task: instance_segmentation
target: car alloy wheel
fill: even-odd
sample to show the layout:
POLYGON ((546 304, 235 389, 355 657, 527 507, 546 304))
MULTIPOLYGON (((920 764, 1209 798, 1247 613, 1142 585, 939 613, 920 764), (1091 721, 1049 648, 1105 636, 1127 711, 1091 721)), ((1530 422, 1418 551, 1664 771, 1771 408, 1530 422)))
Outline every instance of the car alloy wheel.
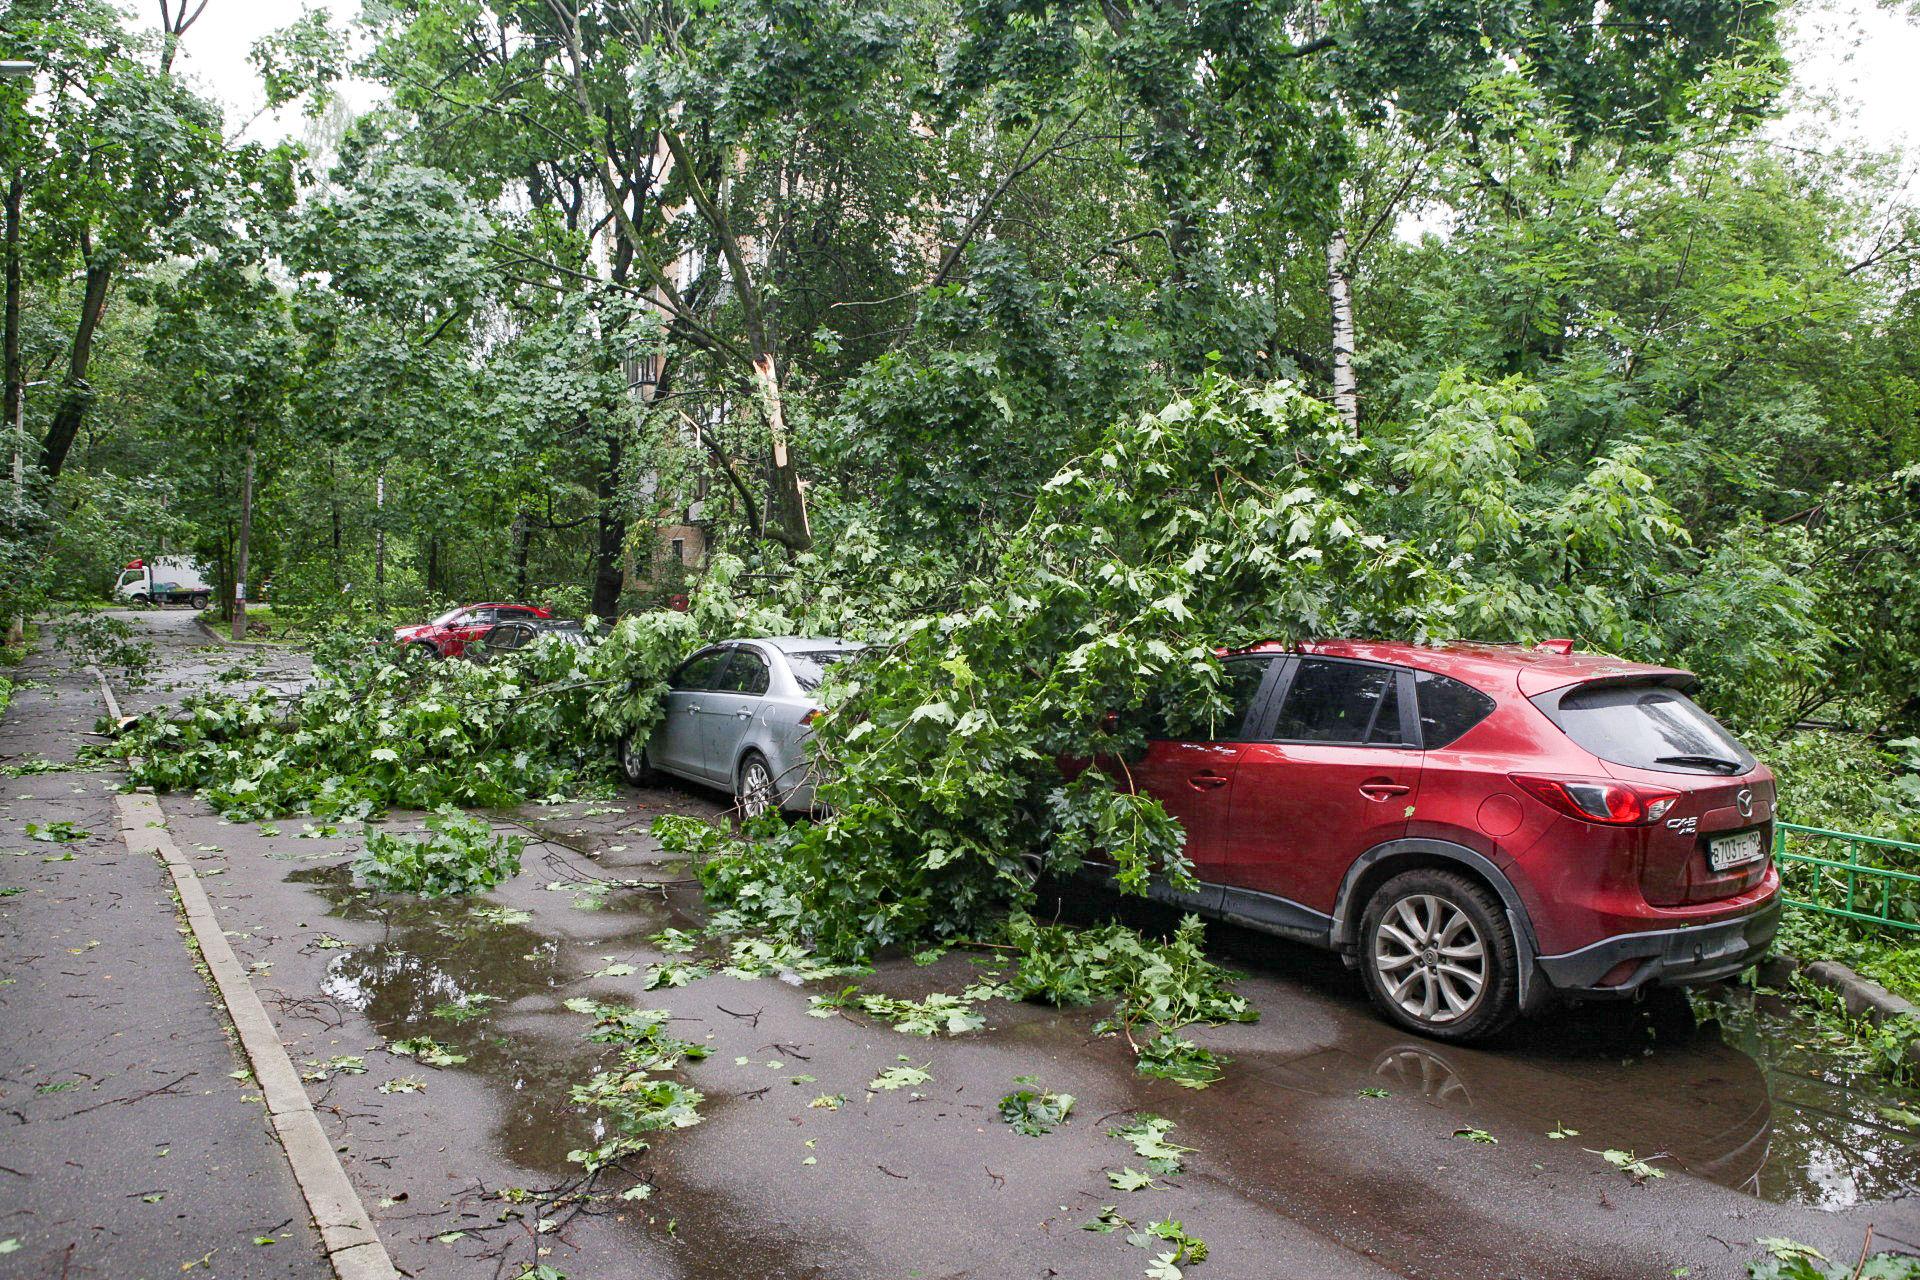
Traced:
POLYGON ((1486 989, 1487 948, 1469 916, 1453 903, 1435 895, 1421 894, 1400 898, 1382 920, 1374 940, 1372 960, 1392 999, 1412 1017, 1436 1024, 1450 1023, 1470 1013, 1486 989))
POLYGON ((736 796, 736 805, 744 819, 751 819, 760 816, 776 806, 774 779, 765 758, 757 752, 749 752, 740 766, 736 796))
POLYGON ((634 735, 629 734, 621 738, 619 748, 619 761, 623 774, 629 783, 637 787, 650 785, 655 779, 655 772, 646 758, 644 743, 637 741, 634 735))
POLYGON ((1399 1024, 1441 1040, 1463 1041, 1485 1037, 1505 1026, 1518 1013, 1517 978, 1510 924, 1489 891, 1461 873, 1435 869, 1406 872, 1385 884, 1368 904, 1362 926, 1363 967, 1369 991, 1380 1008, 1399 1024))

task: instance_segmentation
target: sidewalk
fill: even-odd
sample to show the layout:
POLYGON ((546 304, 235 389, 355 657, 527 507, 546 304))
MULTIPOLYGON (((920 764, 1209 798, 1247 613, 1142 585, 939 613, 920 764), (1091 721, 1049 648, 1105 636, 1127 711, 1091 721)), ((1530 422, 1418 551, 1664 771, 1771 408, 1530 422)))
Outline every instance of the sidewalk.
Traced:
MULTIPOLYGON (((224 1277, 330 1277, 306 1208, 251 1079, 232 1078, 243 1066, 224 1015, 183 938, 169 879, 157 860, 130 854, 120 836, 113 801, 117 772, 61 771, 0 778, 0 1019, 0 1276, 136 1279, 199 1273, 224 1277), (26 826, 63 822, 86 835, 64 843, 29 839, 26 826)), ((0 725, 0 767, 42 759, 69 762, 103 708, 94 681, 44 652, 9 674, 44 686, 19 691, 0 725)))

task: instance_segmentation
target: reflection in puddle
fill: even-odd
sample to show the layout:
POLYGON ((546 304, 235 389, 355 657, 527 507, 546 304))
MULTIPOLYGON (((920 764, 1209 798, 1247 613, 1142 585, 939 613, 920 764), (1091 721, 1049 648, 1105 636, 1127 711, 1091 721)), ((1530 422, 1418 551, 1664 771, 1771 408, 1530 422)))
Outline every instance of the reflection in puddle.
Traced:
POLYGON ((1811 1028, 1789 1014, 1757 1011, 1746 993, 1728 992, 1702 1002, 1698 1020, 1676 992, 1632 1008, 1580 1008, 1520 1026, 1493 1049, 1468 1049, 1405 1038, 1383 1024, 1354 1022, 1343 1027, 1336 1043, 1291 1057, 1246 1051, 1213 1092, 1229 1114, 1280 1089, 1335 1097, 1377 1089, 1456 1112, 1477 1127, 1541 1134, 1574 1130, 1582 1147, 1626 1149, 1675 1170, 1772 1201, 1832 1209, 1912 1193, 1920 1184, 1920 1132, 1895 1121, 1894 1112, 1920 1112, 1920 1096, 1844 1067, 1820 1049, 1811 1028))
POLYGON ((1771 1097, 1772 1131, 1769 1152, 1755 1191, 1766 1199, 1833 1207, 1915 1193, 1920 1187, 1920 1133, 1907 1117, 1920 1112, 1920 1092, 1901 1088, 1841 1061, 1823 1047, 1820 1029, 1783 1003, 1736 988, 1717 988, 1699 1000, 1703 1017, 1714 1017, 1727 1044, 1754 1059, 1765 1075, 1771 1097))
POLYGON ((501 1025, 513 1023, 515 1001, 551 994, 572 977, 561 967, 559 943, 526 927, 518 913, 458 898, 437 901, 362 891, 352 884, 345 866, 298 871, 289 878, 312 886, 333 904, 331 914, 343 919, 380 922, 387 930, 380 942, 342 950, 331 959, 322 985, 323 994, 362 1013, 387 1040, 429 1035, 469 1059, 458 1069, 480 1073, 502 1087, 496 1149, 518 1164, 564 1177, 577 1172, 565 1153, 598 1137, 597 1125, 570 1099, 570 1089, 592 1067, 592 1047, 530 1033, 502 1034, 501 1025), (478 996, 486 1014, 468 1019, 435 1016, 435 1010, 475 1003, 478 996))

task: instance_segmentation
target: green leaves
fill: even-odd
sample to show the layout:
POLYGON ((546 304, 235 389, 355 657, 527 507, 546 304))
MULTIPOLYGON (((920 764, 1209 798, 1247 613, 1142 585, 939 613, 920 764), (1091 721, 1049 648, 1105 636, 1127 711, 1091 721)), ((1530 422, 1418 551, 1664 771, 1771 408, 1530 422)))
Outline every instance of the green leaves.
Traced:
POLYGON ((1863 1256, 1856 1262, 1835 1262, 1813 1247, 1785 1237, 1763 1237, 1754 1241, 1770 1255, 1766 1260, 1747 1263, 1747 1273, 1754 1280, 1920 1280, 1920 1259, 1909 1255, 1885 1253, 1863 1256))
POLYGON ((1650 1179, 1663 1179, 1667 1176, 1665 1172, 1652 1166, 1648 1160, 1662 1158, 1658 1156, 1643 1158, 1630 1151, 1611 1149, 1600 1150, 1586 1149, 1591 1153, 1601 1156, 1608 1164, 1620 1170, 1637 1184, 1641 1184, 1650 1179))
POLYGON ((437 897, 487 890, 518 873, 525 840, 516 836, 496 836, 487 820, 464 816, 448 808, 425 819, 429 834, 416 840, 381 831, 369 831, 362 854, 353 863, 354 872, 379 889, 437 897))
POLYGON ((899 1055, 898 1060, 906 1065, 883 1070, 867 1086, 870 1091, 896 1091, 915 1087, 928 1082, 931 1078, 929 1071, 922 1066, 915 1066, 906 1055, 899 1055))
POLYGON ((466 1055, 456 1053, 450 1048, 429 1037, 419 1036, 389 1042, 385 1047, 388 1052, 400 1056, 413 1058, 427 1065, 441 1067, 458 1065, 468 1060, 466 1055))
POLYGON ((1171 1080, 1198 1089, 1217 1079, 1224 1060, 1176 1033, 1179 1028, 1194 1023, 1251 1022, 1258 1013, 1226 988, 1235 976, 1207 959, 1202 952, 1202 924, 1196 916, 1185 917, 1172 937, 1155 943, 1122 926, 1078 930, 1057 926, 1040 926, 1024 913, 1016 913, 1007 920, 1006 934, 1019 951, 1020 965, 1008 988, 1016 998, 1035 998, 1062 1005, 1090 1004, 1104 999, 1117 1001, 1112 1019, 1102 1023, 1102 1029, 1130 1029, 1141 1022, 1156 1028, 1154 1035, 1139 1041, 1139 1071, 1171 1080))
POLYGON ((123 751, 142 757, 136 780, 163 790, 197 787, 226 817, 248 821, 300 813, 331 819, 376 817, 390 808, 504 807, 538 796, 587 792, 611 775, 613 741, 625 731, 645 735, 658 709, 666 672, 697 642, 697 624, 720 625, 716 619, 666 611, 627 618, 591 650, 545 645, 486 666, 457 662, 410 665, 390 661, 392 647, 375 648, 351 626, 332 634, 316 655, 317 681, 289 700, 265 691, 239 696, 207 693, 187 699, 178 717, 144 716, 120 740, 123 751))
POLYGON ((1137 1155, 1151 1162, 1151 1167, 1157 1173, 1174 1173, 1180 1171, 1182 1155, 1193 1149, 1167 1142, 1165 1137, 1175 1126, 1173 1122, 1157 1116, 1143 1115, 1132 1123, 1108 1129, 1108 1136, 1119 1138, 1129 1143, 1137 1155))
MULTIPOLYGON (((1018 1133, 1034 1137, 1043 1136, 1066 1122, 1075 1102, 1073 1095, 1056 1093, 1042 1089, 1029 1088, 1017 1091, 1002 1098, 999 1105, 1000 1116, 1018 1133)), ((1024 1077, 1018 1082, 1038 1084, 1033 1077, 1024 1077)))
POLYGON ((698 1108, 704 1095, 678 1082, 655 1078, 655 1073, 676 1069, 684 1059, 707 1057, 708 1047, 669 1036, 665 1030, 669 1014, 663 1010, 639 1010, 578 997, 566 1001, 568 1010, 593 1015, 593 1026, 586 1035, 589 1040, 619 1047, 618 1063, 613 1069, 599 1072, 570 1092, 574 1101, 600 1108, 623 1136, 597 1148, 571 1152, 568 1158, 584 1165, 588 1173, 646 1146, 634 1135, 664 1129, 689 1127, 700 1122, 698 1108))

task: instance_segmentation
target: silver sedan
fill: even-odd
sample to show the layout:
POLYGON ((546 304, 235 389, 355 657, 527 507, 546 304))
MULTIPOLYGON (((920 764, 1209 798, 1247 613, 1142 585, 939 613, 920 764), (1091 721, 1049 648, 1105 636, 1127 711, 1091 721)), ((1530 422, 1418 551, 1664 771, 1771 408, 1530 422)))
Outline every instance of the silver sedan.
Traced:
POLYGON ((814 694, 831 667, 858 652, 863 646, 837 640, 794 637, 735 639, 701 649, 679 666, 670 678, 661 720, 644 742, 628 735, 620 744, 621 771, 634 785, 648 785, 659 773, 731 791, 743 816, 754 817, 774 806, 804 812, 812 807, 814 787, 806 741, 811 737, 810 721, 820 708, 814 694))

